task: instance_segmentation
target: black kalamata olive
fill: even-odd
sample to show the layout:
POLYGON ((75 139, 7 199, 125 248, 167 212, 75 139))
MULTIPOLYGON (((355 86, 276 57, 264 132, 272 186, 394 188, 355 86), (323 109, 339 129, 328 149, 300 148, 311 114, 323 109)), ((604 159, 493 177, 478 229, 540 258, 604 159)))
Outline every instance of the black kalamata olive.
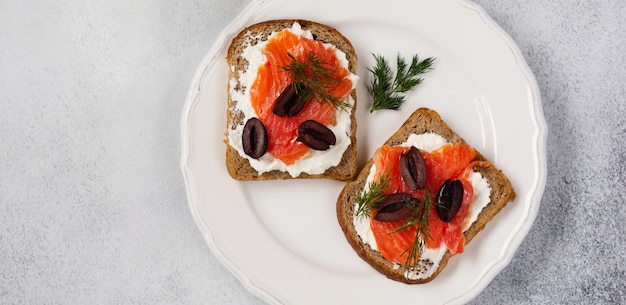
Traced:
POLYGON ((333 132, 328 128, 320 123, 313 120, 307 120, 300 124, 298 128, 298 136, 297 140, 301 142, 311 148, 317 150, 325 150, 329 149, 331 145, 336 145, 336 138, 333 132))
POLYGON ((383 222, 388 222, 400 220, 411 214, 411 210, 412 211, 408 205, 412 202, 418 200, 408 193, 396 193, 394 194, 386 195, 381 203, 376 206, 377 212, 373 219, 383 222))
POLYGON ((438 214, 442 221, 446 222, 450 222, 454 218, 458 212, 462 202, 464 193, 462 181, 458 180, 450 181, 448 178, 442 185, 438 193, 437 200, 437 205, 436 210, 438 214))
POLYGON ((264 125, 259 119, 255 118, 250 118, 246 123, 243 130, 242 139, 243 149, 245 154, 255 159, 259 158, 265 154, 267 149, 267 134, 266 129, 264 125))
POLYGON ((417 190, 423 188, 426 184, 427 179, 426 167, 425 162, 421 153, 415 146, 411 146, 410 150, 405 153, 401 155, 399 162, 400 170, 401 175, 406 185, 412 190, 417 190))
POLYGON ((285 88, 281 93, 277 99, 274 105, 273 109, 273 113, 281 117, 286 115, 290 117, 294 116, 302 110, 307 102, 300 93, 305 89, 304 85, 300 83, 292 83, 285 88))

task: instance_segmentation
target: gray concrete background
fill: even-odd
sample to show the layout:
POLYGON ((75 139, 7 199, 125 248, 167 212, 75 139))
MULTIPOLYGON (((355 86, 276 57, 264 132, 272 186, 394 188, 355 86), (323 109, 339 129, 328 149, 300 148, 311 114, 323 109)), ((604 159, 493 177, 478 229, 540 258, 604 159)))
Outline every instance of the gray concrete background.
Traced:
MULTIPOLYGON (((204 0, 149 1, 52 1, 28 0, 18 2, 0 1, 0 304, 262 304, 261 300, 249 293, 212 255, 190 216, 179 166, 180 113, 194 71, 221 31, 249 1, 204 0)), ((619 0, 604 1, 528 0, 496 1, 476 0, 494 20, 515 40, 537 79, 549 130, 547 187, 536 222, 509 265, 472 303, 476 304, 626 304, 626 208, 626 2, 619 0)))

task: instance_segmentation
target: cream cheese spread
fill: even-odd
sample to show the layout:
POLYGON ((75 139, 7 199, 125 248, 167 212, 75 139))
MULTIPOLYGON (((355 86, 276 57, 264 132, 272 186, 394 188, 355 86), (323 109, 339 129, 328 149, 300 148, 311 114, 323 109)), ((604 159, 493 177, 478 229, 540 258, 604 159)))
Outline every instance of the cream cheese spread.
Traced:
MULTIPOLYGON (((466 224, 462 229, 464 233, 476 220, 483 208, 489 204, 490 200, 491 187, 486 179, 478 172, 472 171, 469 177, 469 181, 472 186, 474 191, 468 215, 469 219, 466 224)), ((430 277, 438 268, 440 262, 447 250, 446 246, 442 243, 440 247, 433 249, 425 248, 424 251, 420 256, 420 262, 417 270, 407 271, 404 276, 409 279, 424 279, 430 277)), ((441 146, 448 143, 442 136, 434 133, 417 134, 410 135, 408 140, 399 145, 408 147, 412 146, 425 151, 431 152, 441 146)), ((354 217, 354 225, 356 230, 361 239, 373 249, 378 250, 377 245, 372 231, 370 227, 370 219, 366 217, 354 217)), ((373 181, 376 171, 376 166, 372 165, 370 172, 367 178, 363 192, 368 191, 368 187, 371 181, 373 181)), ((396 264, 395 268, 402 268, 403 266, 396 264)))
MULTIPOLYGON (((228 128, 228 143, 243 157, 247 158, 254 169, 260 174, 274 170, 287 172, 293 177, 298 177, 301 173, 316 174, 321 174, 329 168, 339 164, 345 151, 351 143, 352 130, 350 109, 338 107, 335 111, 336 121, 335 125, 327 126, 336 136, 336 144, 331 146, 328 150, 322 151, 310 150, 293 164, 288 165, 268 153, 257 159, 251 158, 244 153, 242 142, 243 125, 239 125, 232 129, 228 128)), ((267 40, 248 45, 243 52, 243 56, 248 60, 248 68, 235 77, 230 79, 230 88, 235 88, 238 79, 241 91, 230 90, 231 99, 236 102, 236 107, 243 115, 243 122, 258 116, 252 106, 250 96, 250 89, 256 77, 259 67, 266 63, 267 59, 263 52, 267 40)), ((333 49, 342 67, 348 70, 348 61, 345 53, 331 44, 324 43, 324 48, 333 49)), ((296 22, 289 30, 294 34, 304 38, 313 39, 312 33, 301 28, 300 24, 296 22)), ((349 78, 353 84, 351 88, 355 90, 359 77, 351 72, 349 78)), ((353 107, 355 102, 349 94, 345 103, 353 107)), ((251 36, 249 41, 259 40, 251 36)), ((270 34, 269 39, 278 32, 270 34)), ((233 72, 234 67, 230 67, 233 72)))

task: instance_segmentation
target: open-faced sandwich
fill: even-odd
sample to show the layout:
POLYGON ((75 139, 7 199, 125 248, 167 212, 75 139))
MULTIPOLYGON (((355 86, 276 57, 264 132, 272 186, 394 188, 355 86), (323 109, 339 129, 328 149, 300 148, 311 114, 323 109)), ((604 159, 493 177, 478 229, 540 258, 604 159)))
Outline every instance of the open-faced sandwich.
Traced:
POLYGON ((226 162, 229 173, 235 180, 257 180, 303 178, 326 178, 340 180, 351 180, 357 173, 355 110, 356 106, 357 56, 349 40, 332 27, 307 20, 272 20, 249 26, 235 37, 229 47, 226 59, 229 67, 227 123, 226 139, 227 145, 226 162))
POLYGON ((514 200, 515 193, 508 178, 498 169, 467 143, 444 122, 437 112, 421 107, 411 115, 396 133, 391 136, 375 153, 361 171, 355 181, 348 182, 339 195, 336 208, 339 223, 348 241, 359 256, 381 273, 394 280, 410 284, 424 283, 432 280, 444 269, 450 257, 464 251, 464 246, 510 201, 514 200))

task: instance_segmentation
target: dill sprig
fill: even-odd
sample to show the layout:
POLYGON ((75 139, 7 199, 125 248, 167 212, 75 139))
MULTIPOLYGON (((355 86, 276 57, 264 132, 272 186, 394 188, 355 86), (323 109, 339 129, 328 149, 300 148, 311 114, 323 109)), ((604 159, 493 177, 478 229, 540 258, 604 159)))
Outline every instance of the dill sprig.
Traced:
POLYGON ((429 71, 430 71, 435 58, 429 57, 420 61, 416 53, 412 58, 411 63, 408 67, 405 60, 398 53, 396 63, 397 72, 394 76, 391 68, 385 58, 380 55, 373 54, 376 64, 373 69, 368 69, 373 75, 370 84, 366 87, 373 98, 373 103, 369 113, 382 109, 387 109, 398 110, 403 103, 407 92, 421 83, 424 79, 418 76, 429 71))
MULTIPOLYGON (((425 243, 427 239, 431 238, 429 231, 429 222, 430 210, 434 204, 438 206, 441 204, 433 200, 430 191, 426 188, 426 195, 423 200, 415 199, 406 202, 407 206, 411 209, 411 214, 406 217, 404 222, 388 234, 392 234, 407 230, 414 230, 416 235, 413 244, 402 253, 408 253, 407 259, 404 266, 405 270, 410 271, 417 270, 419 263, 419 259, 425 248, 425 243)), ((371 213, 376 209, 377 205, 383 201, 386 195, 385 191, 390 187, 390 182, 394 179, 390 177, 390 172, 388 171, 381 175, 378 181, 371 181, 368 185, 368 190, 360 194, 356 200, 357 206, 356 217, 371 217, 371 213)))
POLYGON ((356 217, 370 217, 373 210, 380 202, 382 202, 385 196, 385 192, 390 186, 389 182, 394 179, 389 177, 389 172, 384 172, 380 177, 378 181, 371 181, 368 186, 368 191, 361 193, 356 200, 357 206, 356 217))
POLYGON ((408 252, 407 260, 405 264, 405 270, 415 270, 417 269, 420 257, 424 251, 426 239, 431 238, 428 225, 430 210, 433 204, 430 192, 428 190, 424 200, 414 200, 408 203, 407 203, 412 212, 407 218, 404 223, 389 234, 411 229, 411 230, 415 230, 416 237, 413 243, 404 253, 408 252))
POLYGON ((336 68, 331 67, 328 63, 320 59, 318 55, 313 52, 309 52, 303 62, 298 61, 291 53, 287 54, 292 61, 288 66, 280 67, 285 71, 291 73, 293 77, 293 84, 295 92, 307 101, 314 99, 324 103, 330 103, 333 107, 349 108, 353 106, 336 97, 328 93, 338 87, 341 83, 341 78, 336 68))

